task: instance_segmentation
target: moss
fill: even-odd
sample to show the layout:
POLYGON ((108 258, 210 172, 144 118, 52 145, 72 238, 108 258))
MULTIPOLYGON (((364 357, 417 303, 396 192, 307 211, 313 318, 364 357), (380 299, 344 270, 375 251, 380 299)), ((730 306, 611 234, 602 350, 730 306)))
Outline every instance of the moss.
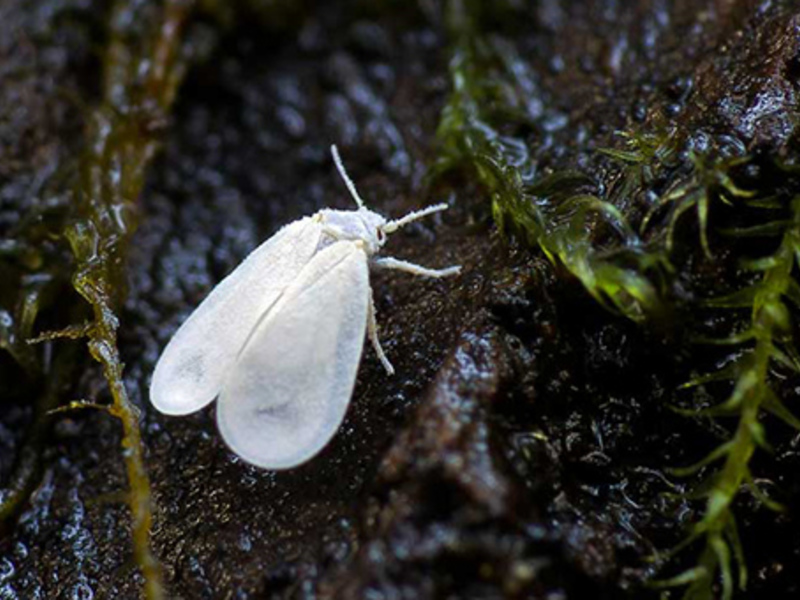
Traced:
POLYGON ((5 381, 14 381, 14 386, 6 386, 6 394, 32 404, 32 419, 14 459, 13 469, 0 494, 0 525, 4 525, 17 518, 40 482, 42 451, 47 442, 53 420, 52 412, 58 405, 73 379, 79 362, 73 348, 64 348, 50 356, 31 343, 35 327, 55 314, 68 320, 72 313, 70 304, 56 301, 69 294, 69 276, 71 264, 68 250, 59 242, 70 211, 68 199, 58 187, 63 184, 64 172, 59 172, 42 182, 40 198, 20 198, 20 210, 22 214, 13 227, 4 232, 4 238, 0 244, 0 277, 3 281, 0 303, 4 308, 0 310, 0 348, 8 353, 21 373, 3 374, 5 381))
MULTIPOLYGON (((711 474, 696 490, 706 501, 705 511, 685 542, 665 556, 669 557, 697 541, 704 544, 696 566, 658 585, 687 586, 685 598, 711 600, 717 579, 721 580, 723 598, 730 600, 736 586, 744 590, 748 579, 744 553, 732 508, 742 488, 749 488, 768 508, 780 508, 757 489, 750 467, 755 450, 768 447, 763 417, 767 412, 800 430, 800 422, 783 404, 771 386, 772 370, 800 371, 800 357, 793 346, 790 303, 800 306, 800 286, 793 275, 800 255, 800 200, 794 196, 796 174, 775 167, 771 160, 758 160, 724 135, 708 139, 674 126, 658 125, 650 131, 623 133, 624 148, 600 150, 622 168, 615 184, 600 198, 591 181, 578 172, 564 171, 542 176, 536 172, 526 140, 499 133, 526 124, 520 108, 526 104, 513 85, 515 75, 503 67, 520 59, 502 55, 507 49, 479 34, 475 7, 451 2, 450 26, 454 41, 450 68, 452 92, 441 118, 438 134, 442 155, 433 169, 434 177, 457 168, 471 173, 490 195, 493 218, 500 229, 520 232, 555 264, 565 267, 599 303, 637 322, 647 323, 664 314, 688 314, 687 325, 694 340, 738 347, 724 369, 693 380, 686 388, 728 381, 732 392, 716 407, 682 411, 693 416, 734 418, 736 422, 728 439, 695 466, 674 471, 686 477, 711 469, 711 474), (747 259, 748 283, 738 292, 718 298, 699 298, 700 290, 708 287, 708 270, 695 266, 722 261, 733 264, 748 250, 729 243, 721 259, 714 255, 714 239, 769 237, 779 236, 779 248, 766 256, 747 259), (746 308, 750 313, 746 329, 723 340, 708 340, 701 330, 701 312, 746 308), (682 242, 679 254, 676 239, 693 212, 697 244, 682 242), (751 188, 738 182, 750 167, 771 171, 751 188), (691 286, 679 297, 668 293, 675 280, 681 278, 691 286)), ((742 270, 728 263, 731 273, 742 270)))
POLYGON ((73 284, 77 292, 91 305, 93 316, 87 335, 90 354, 101 365, 113 399, 109 412, 120 420, 123 428, 122 447, 130 487, 128 501, 131 512, 135 559, 145 578, 145 595, 151 599, 164 597, 158 562, 151 552, 149 540, 152 517, 150 485, 146 472, 136 407, 130 402, 123 379, 123 367, 117 345, 118 318, 115 312, 124 296, 125 257, 128 243, 136 225, 135 204, 144 184, 145 170, 161 143, 157 133, 167 117, 186 67, 186 57, 181 54, 182 40, 180 33, 192 6, 190 2, 167 0, 159 14, 150 15, 149 28, 138 39, 129 29, 137 21, 136 8, 123 1, 116 3, 111 16, 111 38, 105 54, 104 96, 88 124, 86 151, 82 159, 75 197, 76 216, 65 232, 75 259, 73 284))
MULTIPOLYGON (((109 16, 109 40, 104 52, 102 99, 87 117, 83 152, 78 161, 77 174, 70 204, 34 210, 16 231, 20 247, 10 249, 32 270, 49 276, 30 279, 49 284, 45 286, 28 286, 23 278, 19 287, 19 306, 1 342, 21 366, 31 373, 41 369, 30 344, 59 337, 88 339, 89 355, 101 365, 113 402, 104 408, 123 424, 122 449, 129 485, 127 501, 131 511, 134 558, 145 579, 145 596, 150 599, 164 598, 159 565, 150 548, 152 504, 139 425, 139 412, 129 398, 123 379, 123 368, 117 344, 118 310, 125 296, 125 269, 128 243, 136 227, 136 202, 144 184, 146 169, 159 147, 159 132, 167 118, 187 65, 181 31, 194 3, 181 0, 167 0, 160 6, 117 1, 109 16), (31 335, 40 312, 52 302, 43 301, 42 290, 55 295, 62 273, 72 271, 71 284, 91 308, 90 321, 35 338, 31 335), (44 256, 38 249, 50 246, 34 242, 43 235, 68 241, 70 260, 60 250, 44 256)), ((16 514, 36 485, 39 453, 58 403, 63 401, 64 383, 74 374, 75 350, 65 343, 59 348, 36 410, 37 415, 11 485, 6 494, 0 513, 5 518, 16 514)))
POLYGON ((751 197, 753 194, 736 186, 729 174, 730 170, 746 162, 747 157, 720 158, 689 151, 687 157, 692 166, 692 174, 678 183, 662 195, 645 217, 642 227, 647 228, 653 216, 665 206, 670 207, 670 216, 667 226, 662 229, 666 237, 666 248, 669 253, 673 250, 675 229, 680 218, 686 213, 694 209, 696 213, 701 246, 707 258, 712 258, 712 253, 708 238, 708 222, 711 199, 714 194, 720 199, 729 202, 733 199, 751 197))
MULTIPOLYGON (((778 511, 782 508, 760 491, 750 470, 752 458, 758 448, 769 449, 763 416, 770 413, 799 431, 800 422, 786 407, 771 386, 772 371, 800 372, 800 359, 792 339, 792 323, 789 304, 800 305, 800 286, 794 276, 797 261, 800 257, 800 197, 787 199, 789 219, 771 217, 756 225, 728 230, 727 234, 738 237, 781 235, 780 245, 773 254, 744 262, 744 266, 758 275, 754 282, 731 294, 706 300, 703 304, 720 310, 747 309, 750 315, 748 327, 724 339, 707 341, 724 345, 743 346, 724 369, 696 378, 685 386, 689 388, 718 382, 731 382, 732 390, 725 401, 710 408, 686 411, 689 415, 711 417, 732 417, 738 421, 730 437, 696 465, 675 471, 680 475, 690 475, 718 462, 722 463, 699 489, 707 502, 704 516, 693 528, 690 536, 679 549, 701 537, 706 543, 696 567, 664 583, 689 585, 685 598, 713 599, 713 588, 717 573, 721 576, 724 599, 732 598, 736 581, 740 589, 745 589, 747 581, 745 553, 740 542, 732 506, 741 490, 746 487, 767 507, 778 511), (738 577, 734 577, 733 559, 738 564, 738 577)), ((725 183, 722 189, 736 196, 741 209, 750 208, 780 210, 781 196, 763 196, 740 190, 736 185, 725 183)), ((715 181, 728 182, 724 169, 719 169, 715 181)), ((721 200, 726 197, 721 193, 714 197, 721 200)))
MULTIPOLYGON (((53 419, 53 412, 62 400, 63 391, 73 379, 76 370, 77 358, 74 349, 69 348, 57 354, 46 372, 46 382, 43 389, 35 396, 33 421, 27 432, 24 444, 18 453, 13 474, 2 491, 2 502, 0 502, 0 522, 4 523, 18 516, 39 484, 41 471, 41 452, 47 441, 53 419)), ((42 305, 35 303, 35 310, 42 305)))
POLYGON ((736 418, 737 422, 728 439, 692 467, 672 470, 676 475, 691 476, 721 461, 722 465, 697 486, 697 494, 707 499, 704 517, 692 527, 691 535, 669 556, 700 538, 705 542, 697 566, 659 585, 687 585, 686 599, 713 599, 717 574, 721 579, 724 599, 732 598, 736 582, 741 590, 746 587, 748 573, 732 507, 741 489, 748 488, 765 506, 779 511, 781 507, 760 492, 749 469, 756 449, 769 449, 762 417, 768 412, 799 430, 800 422, 784 405, 771 387, 772 370, 800 371, 800 359, 792 341, 792 326, 789 303, 800 304, 800 287, 794 276, 800 249, 800 201, 792 195, 797 186, 792 171, 773 164, 769 158, 761 165, 739 147, 732 152, 714 144, 700 152, 670 136, 660 155, 673 159, 663 162, 648 148, 614 156, 630 163, 662 171, 674 171, 683 168, 648 211, 642 222, 642 229, 654 228, 653 236, 661 240, 669 257, 673 253, 675 232, 682 215, 695 210, 699 244, 707 261, 714 261, 709 236, 711 206, 721 215, 713 228, 718 235, 730 238, 761 238, 780 237, 780 244, 773 254, 747 259, 739 251, 726 257, 728 261, 740 261, 744 270, 756 274, 755 280, 731 294, 713 298, 700 298, 687 308, 696 314, 707 308, 723 310, 747 309, 750 315, 747 327, 723 339, 708 338, 698 331, 694 339, 702 344, 744 346, 733 354, 722 369, 697 377, 682 387, 689 389, 718 382, 729 382, 733 389, 724 401, 710 408, 683 410, 689 416, 736 418), (749 167, 766 169, 771 175, 750 190, 736 183, 736 172, 742 173, 749 167), (747 222, 747 226, 726 226, 725 223, 747 222), (734 561, 738 569, 738 577, 734 577, 734 561))
POLYGON ((636 321, 658 314, 662 308, 656 281, 665 264, 659 252, 648 250, 617 207, 593 194, 591 180, 576 172, 562 172, 538 179, 523 139, 500 134, 492 123, 525 123, 524 99, 510 82, 506 70, 519 60, 506 45, 489 43, 476 33, 472 16, 462 4, 453 2, 451 6, 450 26, 455 42, 450 68, 452 93, 443 113, 437 134, 441 150, 440 158, 432 171, 434 178, 454 169, 469 169, 490 195, 493 218, 501 230, 514 230, 539 246, 552 262, 562 266, 579 279, 588 292, 602 304, 636 321), (611 241, 596 242, 607 232, 611 241))

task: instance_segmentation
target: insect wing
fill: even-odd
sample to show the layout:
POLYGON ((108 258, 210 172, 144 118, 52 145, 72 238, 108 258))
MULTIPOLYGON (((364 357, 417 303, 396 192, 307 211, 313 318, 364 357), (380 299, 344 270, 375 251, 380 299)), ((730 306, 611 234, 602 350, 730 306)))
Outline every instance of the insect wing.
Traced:
POLYGON ((315 254, 321 234, 321 225, 311 218, 303 218, 282 229, 256 249, 232 272, 218 284, 176 332, 164 350, 155 368, 150 390, 150 400, 158 410, 166 414, 181 415, 196 411, 210 403, 219 393, 224 379, 235 364, 236 358, 261 317, 270 310, 315 254))
POLYGON ((364 343, 369 297, 369 278, 366 254, 360 245, 349 241, 340 241, 326 248, 315 256, 250 338, 225 383, 218 402, 217 419, 220 433, 232 450, 252 464, 271 469, 291 468, 311 458, 327 444, 341 424, 351 397, 364 343))

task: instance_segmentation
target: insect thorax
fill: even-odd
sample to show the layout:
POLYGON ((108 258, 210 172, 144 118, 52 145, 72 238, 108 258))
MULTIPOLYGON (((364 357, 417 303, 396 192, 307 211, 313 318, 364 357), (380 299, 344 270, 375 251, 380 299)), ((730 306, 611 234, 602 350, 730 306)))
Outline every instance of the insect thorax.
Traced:
POLYGON ((371 255, 377 252, 382 246, 385 241, 385 235, 382 230, 382 226, 386 224, 386 219, 380 215, 365 208, 354 210, 340 210, 324 209, 315 215, 323 227, 323 239, 320 246, 326 246, 336 241, 349 240, 364 242, 367 253, 371 255))

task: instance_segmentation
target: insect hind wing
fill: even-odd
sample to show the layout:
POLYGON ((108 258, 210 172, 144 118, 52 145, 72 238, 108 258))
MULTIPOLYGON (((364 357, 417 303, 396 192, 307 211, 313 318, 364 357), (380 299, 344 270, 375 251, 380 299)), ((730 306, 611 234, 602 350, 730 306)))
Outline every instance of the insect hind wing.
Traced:
POLYGON ((317 454, 335 434, 345 415, 352 393, 364 343, 369 297, 369 279, 366 253, 353 242, 337 242, 316 255, 252 336, 224 384, 217 407, 217 419, 220 433, 230 448, 248 462, 268 469, 286 469, 299 465, 317 454))
POLYGON ((216 286, 175 333, 163 352, 154 370, 150 391, 151 402, 162 413, 174 415, 188 414, 206 406, 218 395, 227 372, 234 366, 236 358, 256 324, 271 308, 316 252, 322 227, 310 218, 303 218, 282 229, 252 252, 244 261, 216 286))

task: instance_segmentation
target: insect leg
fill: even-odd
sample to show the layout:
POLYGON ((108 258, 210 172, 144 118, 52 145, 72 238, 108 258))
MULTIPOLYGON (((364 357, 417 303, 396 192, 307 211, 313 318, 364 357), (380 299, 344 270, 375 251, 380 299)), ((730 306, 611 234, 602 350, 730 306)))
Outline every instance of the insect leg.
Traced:
POLYGON ((374 258, 373 263, 378 267, 390 269, 394 269, 410 273, 415 275, 433 278, 439 278, 458 274, 461 270, 461 266, 454 266, 443 269, 430 269, 413 263, 390 257, 374 258))
POLYGON ((367 325, 368 331, 368 336, 381 363, 389 375, 393 375, 395 372, 394 368, 386 356, 379 341, 375 307, 371 287, 370 294, 368 312, 368 321, 367 325))

